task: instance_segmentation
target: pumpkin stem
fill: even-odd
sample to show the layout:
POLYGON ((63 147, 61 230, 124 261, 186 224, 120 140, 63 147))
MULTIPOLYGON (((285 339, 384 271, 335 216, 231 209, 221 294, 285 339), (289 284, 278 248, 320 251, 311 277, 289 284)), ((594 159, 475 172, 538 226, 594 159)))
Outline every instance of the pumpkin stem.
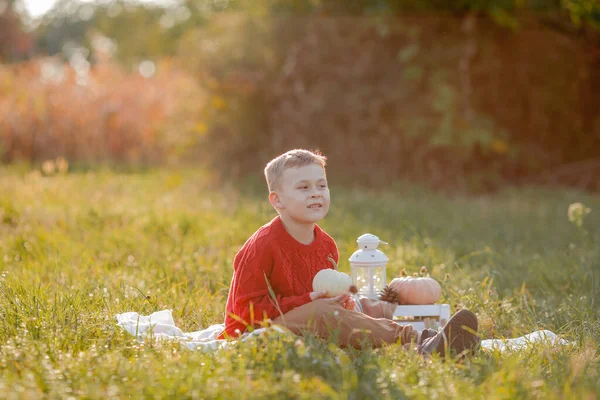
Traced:
POLYGON ((401 271, 401 275, 402 277, 406 277, 407 275, 407 273, 404 267, 401 271))
POLYGON ((334 270, 338 271, 338 266, 336 262, 331 255, 328 255, 327 260, 330 261, 333 266, 334 270))

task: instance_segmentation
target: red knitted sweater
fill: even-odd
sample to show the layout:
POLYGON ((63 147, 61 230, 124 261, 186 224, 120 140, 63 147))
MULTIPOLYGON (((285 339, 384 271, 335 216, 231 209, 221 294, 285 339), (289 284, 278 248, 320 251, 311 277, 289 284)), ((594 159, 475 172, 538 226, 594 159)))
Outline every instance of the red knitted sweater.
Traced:
POLYGON ((305 245, 297 241, 286 231, 278 215, 271 221, 257 230, 246 242, 234 259, 234 269, 226 307, 225 330, 220 337, 235 337, 244 332, 248 326, 253 326, 267 318, 275 320, 280 314, 266 282, 267 279, 276 297, 278 306, 283 314, 311 301, 312 281, 317 272, 326 268, 332 268, 332 264, 327 259, 329 255, 337 262, 339 257, 337 247, 334 240, 316 225, 314 230, 315 238, 311 244, 305 245))

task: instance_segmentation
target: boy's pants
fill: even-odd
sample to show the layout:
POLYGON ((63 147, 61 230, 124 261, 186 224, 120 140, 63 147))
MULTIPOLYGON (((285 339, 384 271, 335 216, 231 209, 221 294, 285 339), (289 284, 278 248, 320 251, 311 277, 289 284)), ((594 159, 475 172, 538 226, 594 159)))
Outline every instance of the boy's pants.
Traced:
POLYGON ((360 302, 364 313, 346 309, 341 305, 331 299, 318 299, 296 308, 275 319, 273 323, 285 327, 297 335, 306 332, 310 332, 320 337, 332 339, 340 346, 351 346, 359 349, 365 342, 374 347, 378 347, 386 343, 395 343, 399 341, 402 345, 417 341, 418 332, 409 325, 403 326, 396 324, 392 319, 396 305, 391 303, 363 298, 360 302))

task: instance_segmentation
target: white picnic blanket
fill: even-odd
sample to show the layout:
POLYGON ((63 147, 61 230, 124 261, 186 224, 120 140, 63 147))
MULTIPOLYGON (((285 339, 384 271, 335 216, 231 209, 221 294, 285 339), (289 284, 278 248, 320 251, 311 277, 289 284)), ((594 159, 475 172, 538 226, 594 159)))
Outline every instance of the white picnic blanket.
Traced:
MULTIPOLYGON (((175 325, 171 310, 164 310, 155 312, 148 316, 141 315, 136 312, 128 312, 116 315, 117 320, 117 324, 139 340, 142 341, 148 338, 153 338, 159 340, 173 340, 178 341, 190 349, 211 350, 215 350, 233 345, 238 341, 226 340, 219 340, 217 338, 224 328, 224 324, 214 324, 203 330, 191 332, 184 332, 175 325)), ((238 340, 243 341, 263 334, 268 330, 274 330, 280 332, 284 332, 280 327, 274 326, 273 327, 257 329, 250 333, 244 333, 238 340)))
POLYGON ((551 331, 547 330, 539 330, 517 338, 501 339, 486 339, 481 341, 481 347, 487 350, 512 351, 522 349, 534 343, 544 343, 552 345, 565 345, 571 343, 559 337, 551 331))
MULTIPOLYGON (((135 312, 128 312, 116 315, 117 324, 139 340, 142 341, 148 338, 154 338, 160 340, 177 340, 190 349, 215 350, 233 345, 236 341, 220 340, 216 338, 224 330, 224 324, 215 324, 201 331, 189 332, 183 332, 175 324, 171 310, 162 310, 147 316, 141 315, 135 312)), ((480 341, 482 349, 489 350, 507 351, 518 350, 536 343, 548 343, 554 345, 564 345, 570 343, 560 338, 554 333, 548 330, 540 330, 521 337, 506 339, 488 339, 480 341)), ((281 332, 286 332, 278 326, 257 329, 250 333, 245 333, 237 341, 243 341, 259 336, 270 330, 281 332)))

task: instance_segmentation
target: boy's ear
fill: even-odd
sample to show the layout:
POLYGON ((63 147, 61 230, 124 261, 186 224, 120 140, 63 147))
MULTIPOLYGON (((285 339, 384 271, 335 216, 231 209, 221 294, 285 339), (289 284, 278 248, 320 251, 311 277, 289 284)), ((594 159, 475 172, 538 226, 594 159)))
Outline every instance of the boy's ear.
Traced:
POLYGON ((270 192, 269 195, 269 201, 274 208, 279 209, 284 208, 279 196, 276 192, 270 192))

